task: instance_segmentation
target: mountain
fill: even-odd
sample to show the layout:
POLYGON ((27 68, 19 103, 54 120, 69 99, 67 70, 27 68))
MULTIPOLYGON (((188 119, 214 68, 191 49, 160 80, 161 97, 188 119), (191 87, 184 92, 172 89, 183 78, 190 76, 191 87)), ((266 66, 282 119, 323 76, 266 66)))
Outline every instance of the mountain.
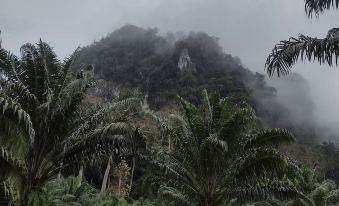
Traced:
MULTIPOLYGON (((210 91, 219 91, 222 96, 230 96, 234 101, 239 103, 246 102, 254 106, 264 126, 287 128, 294 132, 299 140, 306 142, 311 142, 315 139, 313 130, 308 130, 315 125, 298 125, 295 121, 291 121, 291 111, 278 101, 276 88, 267 85, 264 75, 253 72, 243 66, 240 59, 224 52, 217 38, 202 32, 193 32, 187 35, 169 33, 164 36, 159 35, 157 29, 145 29, 130 25, 126 25, 92 44, 81 49, 76 65, 80 66, 94 63, 96 76, 108 81, 117 88, 138 88, 145 96, 150 107, 155 110, 161 109, 173 105, 177 94, 195 103, 199 102, 201 91, 205 88, 210 91)), ((108 93, 117 89, 105 89, 108 93)))

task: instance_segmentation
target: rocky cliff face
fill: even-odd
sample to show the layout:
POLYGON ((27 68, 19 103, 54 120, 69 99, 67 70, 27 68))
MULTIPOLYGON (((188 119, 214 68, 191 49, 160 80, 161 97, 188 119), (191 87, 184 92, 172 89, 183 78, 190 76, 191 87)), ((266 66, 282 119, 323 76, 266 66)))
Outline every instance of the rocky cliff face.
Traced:
POLYGON ((186 48, 182 50, 180 55, 178 63, 178 67, 180 70, 181 71, 191 71, 195 72, 196 70, 195 66, 191 59, 189 55, 188 48, 187 50, 186 48))

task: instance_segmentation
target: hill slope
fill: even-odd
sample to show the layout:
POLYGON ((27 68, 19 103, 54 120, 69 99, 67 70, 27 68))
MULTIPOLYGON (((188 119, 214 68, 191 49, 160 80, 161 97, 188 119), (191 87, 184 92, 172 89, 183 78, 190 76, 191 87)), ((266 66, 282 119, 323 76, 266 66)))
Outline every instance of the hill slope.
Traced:
POLYGON ((222 96, 232 96, 235 102, 246 101, 255 107, 265 126, 288 128, 296 133, 297 137, 301 140, 311 142, 314 138, 313 124, 296 125, 295 121, 291 124, 289 111, 277 101, 275 89, 267 85, 263 74, 252 72, 241 64, 240 60, 223 51, 216 38, 200 32, 187 35, 181 35, 169 34, 164 37, 157 34, 157 29, 145 29, 130 25, 126 25, 110 34, 104 38, 82 49, 77 64, 94 64, 97 76, 108 80, 121 88, 138 88, 144 93, 151 108, 157 110, 173 104, 174 98, 177 94, 182 96, 193 102, 199 102, 201 90, 205 88, 211 91, 219 91, 222 96))

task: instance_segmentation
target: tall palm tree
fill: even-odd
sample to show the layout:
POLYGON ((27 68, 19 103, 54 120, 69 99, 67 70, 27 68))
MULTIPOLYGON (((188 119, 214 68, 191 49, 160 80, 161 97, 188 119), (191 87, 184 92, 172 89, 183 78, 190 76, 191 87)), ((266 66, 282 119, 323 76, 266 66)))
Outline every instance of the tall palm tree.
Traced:
MULTIPOLYGON (((325 38, 315 38, 301 34, 297 37, 292 37, 277 44, 275 46, 271 53, 268 57, 265 66, 269 75, 272 76, 276 72, 278 76, 288 74, 291 68, 299 59, 302 61, 317 61, 321 64, 328 64, 329 66, 338 65, 339 51, 339 28, 334 28, 330 30, 325 38)), ((319 13, 320 14, 329 9, 334 8, 339 9, 339 0, 305 0, 305 10, 308 17, 311 18, 314 16, 319 17, 319 13)))
POLYGON ((76 75, 70 72, 77 51, 63 62, 59 61, 50 46, 40 40, 36 45, 26 44, 21 47, 21 58, 17 57, 0 47, 0 157, 0 181, 7 194, 12 194, 18 205, 25 205, 27 201, 27 196, 31 191, 39 188, 48 180, 64 170, 79 165, 92 158, 98 158, 106 152, 122 148, 132 142, 132 137, 137 136, 135 128, 127 121, 129 115, 138 109, 139 100, 131 98, 91 108, 86 108, 81 105, 85 97, 86 91, 94 82, 92 77, 93 67, 89 65, 76 75))
POLYGON ((258 120, 252 108, 246 105, 233 105, 228 98, 220 98, 218 94, 214 93, 209 96, 204 90, 202 105, 196 106, 180 98, 180 104, 183 110, 183 115, 170 114, 168 118, 159 118, 155 116, 166 136, 171 137, 170 146, 167 150, 158 152, 155 163, 165 169, 164 180, 159 192, 183 205, 196 205, 207 206, 224 205, 232 201, 234 205, 240 205, 245 202, 249 201, 265 199, 271 196, 284 199, 301 197, 307 201, 309 200, 294 187, 286 182, 282 181, 282 177, 286 175, 294 175, 293 171, 299 169, 288 159, 277 150, 280 144, 293 142, 294 138, 288 131, 279 129, 258 129, 258 120))

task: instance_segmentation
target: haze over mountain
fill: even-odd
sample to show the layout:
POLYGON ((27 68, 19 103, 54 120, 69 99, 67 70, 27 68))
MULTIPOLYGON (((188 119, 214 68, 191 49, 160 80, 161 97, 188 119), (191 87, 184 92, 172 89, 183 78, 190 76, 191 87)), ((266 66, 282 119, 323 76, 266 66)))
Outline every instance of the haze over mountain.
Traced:
MULTIPOLYGON (((93 6, 92 1, 52 1, 36 0, 32 1, 2 0, 0 10, 0 29, 2 30, 3 46, 9 49, 15 53, 19 53, 18 49, 21 44, 28 42, 35 42, 40 37, 54 45, 58 54, 63 57, 70 53, 79 45, 85 46, 127 23, 137 25, 145 28, 152 27, 158 27, 163 34, 169 31, 202 31, 220 38, 220 43, 227 52, 235 56, 239 56, 245 66, 254 71, 264 72, 263 66, 267 55, 275 43, 290 36, 295 36, 299 32, 315 36, 322 37, 326 35, 325 30, 337 26, 338 12, 329 12, 319 18, 311 21, 304 16, 303 1, 290 0, 282 1, 263 0, 255 1, 248 0, 232 1, 213 0, 209 1, 199 0, 180 0, 166 1, 162 0, 118 1, 99 0, 93 6), (14 10, 15 5, 21 5, 14 10)), ((338 85, 337 80, 339 76, 338 70, 325 68, 316 64, 298 64, 294 69, 308 81, 309 87, 309 96, 314 104, 314 119, 321 126, 328 127, 334 132, 338 133, 337 128, 339 121, 339 111, 337 107, 339 100, 336 89, 338 85)), ((294 100, 284 99, 287 106, 292 105, 294 100)), ((278 94, 282 88, 278 88, 278 94)), ((278 79, 274 81, 284 81, 278 79)))
MULTIPOLYGON (((228 96, 238 103, 245 101, 252 104, 263 121, 264 126, 286 128, 294 132, 298 139, 303 142, 317 142, 329 139, 331 133, 324 133, 323 128, 314 122, 314 106, 309 96, 309 89, 307 81, 298 74, 294 73, 280 81, 271 81, 278 87, 286 88, 279 93, 275 88, 269 86, 266 81, 264 75, 252 72, 243 65, 240 59, 224 52, 217 38, 201 32, 186 34, 169 33, 162 37, 156 29, 145 29, 131 25, 126 25, 88 46, 81 49, 75 68, 82 68, 83 65, 94 64, 96 68, 95 72, 99 78, 103 78, 114 85, 119 88, 138 88, 146 97, 145 101, 150 105, 151 109, 158 110, 173 104, 177 94, 195 103, 199 102, 201 90, 206 89, 211 92, 219 91, 222 96, 228 96)), ((110 89, 103 85, 100 96, 112 96, 110 89)))
POLYGON ((0 0, 0 205, 29 206, 87 205, 100 206, 264 206, 339 206, 339 96, 337 91, 339 70, 339 0, 82 0, 60 1, 36 0, 0 0))

